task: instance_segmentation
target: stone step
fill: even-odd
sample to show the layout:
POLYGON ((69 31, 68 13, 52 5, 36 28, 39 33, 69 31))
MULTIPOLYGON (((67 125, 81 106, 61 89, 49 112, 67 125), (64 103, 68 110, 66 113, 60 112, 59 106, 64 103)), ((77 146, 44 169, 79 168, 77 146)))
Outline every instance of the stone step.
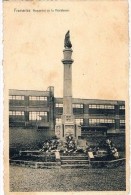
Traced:
POLYGON ((87 160, 61 160, 61 164, 89 164, 89 161, 87 160))
POLYGON ((26 155, 38 155, 42 152, 39 150, 28 150, 24 151, 20 151, 19 153, 21 156, 26 155))
POLYGON ((61 166, 61 163, 59 162, 38 162, 30 161, 16 160, 10 160, 9 163, 10 161, 10 165, 19 166, 25 167, 38 168, 56 168, 61 166))
POLYGON ((61 156, 61 160, 88 160, 88 157, 86 156, 61 156))
POLYGON ((71 169, 76 168, 80 168, 85 169, 90 167, 90 164, 65 164, 61 165, 61 168, 70 168, 71 169))

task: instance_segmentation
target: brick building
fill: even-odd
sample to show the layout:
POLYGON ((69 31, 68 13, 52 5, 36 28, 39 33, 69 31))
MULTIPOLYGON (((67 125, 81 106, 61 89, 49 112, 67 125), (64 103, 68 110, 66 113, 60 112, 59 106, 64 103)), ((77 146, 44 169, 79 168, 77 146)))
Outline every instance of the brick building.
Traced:
MULTIPOLYGON (((63 99, 54 97, 54 87, 50 86, 46 91, 24 90, 9 89, 9 125, 11 126, 32 127, 40 129, 46 129, 54 130, 55 124, 61 122, 61 117, 63 110, 63 99)), ((106 131, 112 133, 125 133, 125 101, 109 100, 87 99, 83 99, 73 98, 73 112, 75 116, 76 123, 81 124, 82 128, 82 131, 106 131)))

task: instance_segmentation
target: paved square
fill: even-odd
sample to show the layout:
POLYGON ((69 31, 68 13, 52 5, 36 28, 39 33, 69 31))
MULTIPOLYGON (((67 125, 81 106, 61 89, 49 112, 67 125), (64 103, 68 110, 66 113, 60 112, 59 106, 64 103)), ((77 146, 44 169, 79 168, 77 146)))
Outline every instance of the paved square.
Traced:
POLYGON ((125 177, 125 167, 119 167, 111 169, 91 169, 93 168, 87 169, 36 169, 26 168, 22 167, 10 166, 10 191, 19 192, 29 192, 34 191, 32 192, 45 191, 98 191, 122 191, 126 190, 125 177))

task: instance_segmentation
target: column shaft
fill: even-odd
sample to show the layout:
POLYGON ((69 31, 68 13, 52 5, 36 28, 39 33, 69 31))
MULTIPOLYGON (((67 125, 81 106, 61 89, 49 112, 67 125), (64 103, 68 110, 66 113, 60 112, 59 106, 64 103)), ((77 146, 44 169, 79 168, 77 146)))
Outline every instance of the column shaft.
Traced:
POLYGON ((73 113, 72 110, 72 64, 64 64, 64 75, 63 90, 63 112, 64 116, 65 114, 70 115, 73 113))

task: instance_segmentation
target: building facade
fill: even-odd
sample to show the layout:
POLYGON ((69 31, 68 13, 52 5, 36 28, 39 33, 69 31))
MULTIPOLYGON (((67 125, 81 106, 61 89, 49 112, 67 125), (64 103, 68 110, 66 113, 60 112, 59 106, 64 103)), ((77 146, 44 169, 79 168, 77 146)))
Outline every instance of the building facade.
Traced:
POLYGON ((53 130, 54 128, 54 87, 50 87, 45 91, 23 90, 9 90, 9 125, 12 126, 35 127, 43 128, 45 129, 49 129, 53 130))
MULTIPOLYGON (((61 121, 61 116, 63 112, 63 98, 54 98, 54 87, 50 86, 46 91, 24 90, 9 90, 9 126, 28 127, 33 127, 39 129, 48 130, 46 129, 53 130, 55 129, 55 124, 62 122, 61 121)), ((81 125, 83 131, 99 131, 111 133, 125 133, 125 101, 110 100, 86 99, 72 98, 73 108, 73 113, 75 116, 76 123, 81 125)))

